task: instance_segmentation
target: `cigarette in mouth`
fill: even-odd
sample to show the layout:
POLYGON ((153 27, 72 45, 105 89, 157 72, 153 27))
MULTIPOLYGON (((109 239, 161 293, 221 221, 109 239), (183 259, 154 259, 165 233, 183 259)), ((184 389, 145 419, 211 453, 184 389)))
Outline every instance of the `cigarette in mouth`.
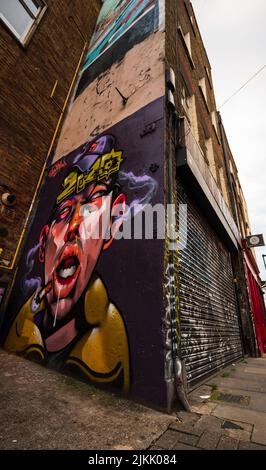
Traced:
POLYGON ((51 291, 52 287, 52 283, 51 281, 37 294, 36 299, 36 301, 39 303, 41 303, 42 300, 45 296, 46 295, 51 291))

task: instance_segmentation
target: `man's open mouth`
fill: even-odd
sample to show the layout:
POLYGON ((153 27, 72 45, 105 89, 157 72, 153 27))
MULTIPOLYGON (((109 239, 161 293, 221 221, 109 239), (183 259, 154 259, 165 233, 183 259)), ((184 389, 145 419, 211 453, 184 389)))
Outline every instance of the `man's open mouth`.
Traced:
POLYGON ((62 260, 62 261, 58 266, 56 270, 56 273, 58 281, 62 284, 66 284, 70 282, 75 276, 76 273, 80 265, 79 261, 77 257, 78 256, 71 256, 62 260))

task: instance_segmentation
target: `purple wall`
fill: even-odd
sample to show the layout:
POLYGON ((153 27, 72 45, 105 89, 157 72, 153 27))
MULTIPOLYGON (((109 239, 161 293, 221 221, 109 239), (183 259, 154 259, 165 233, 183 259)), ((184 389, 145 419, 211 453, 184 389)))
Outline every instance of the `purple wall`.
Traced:
MULTIPOLYGON (((73 167, 78 169, 78 174, 87 175, 92 161, 97 161, 113 149, 120 152, 124 160, 115 176, 116 184, 120 183, 119 192, 125 195, 127 203, 132 209, 136 203, 151 204, 164 203, 163 185, 164 181, 164 99, 161 98, 115 125, 94 141, 84 145, 47 169, 48 175, 42 190, 36 215, 27 238, 9 305, 9 316, 6 320, 5 331, 5 348, 39 360, 46 365, 81 376, 85 380, 123 389, 123 376, 127 368, 124 350, 120 343, 126 338, 128 349, 129 388, 124 387, 136 399, 162 407, 166 407, 166 394, 164 378, 164 356, 162 330, 163 306, 163 272, 164 240, 114 240, 108 249, 101 249, 97 255, 93 272, 88 275, 82 288, 82 267, 77 279, 72 274, 73 253, 59 265, 58 271, 70 274, 66 279, 60 278, 61 285, 50 273, 56 264, 57 248, 52 252, 57 237, 52 238, 53 226, 57 232, 63 250, 72 250, 83 236, 70 231, 75 216, 72 208, 84 191, 79 193, 73 192, 57 204, 57 199, 63 188, 62 184, 73 167), (115 306, 115 313, 106 327, 101 324, 84 322, 84 298, 95 275, 102 280, 106 289, 109 303, 115 306), (88 349, 84 347, 81 353, 75 354, 75 366, 66 363, 86 337, 90 343, 93 334, 107 327, 107 336, 103 335, 97 344, 88 349), (59 300, 59 310, 50 292, 56 291, 56 281, 67 297, 59 300), (52 286, 39 305, 38 293, 49 281, 52 286), (143 136, 144 127, 154 122, 156 127, 153 132, 143 136), (113 330, 112 321, 116 321, 122 332, 120 336, 113 330), (63 243, 61 233, 66 227, 68 237, 63 243), (94 380, 90 373, 105 373, 103 380, 96 375, 94 380), (115 360, 101 357, 110 353, 117 356, 115 360), (113 140, 101 148, 100 142, 107 142, 106 136, 113 140), (71 305, 70 309, 61 308, 69 301, 71 305), (54 256, 54 262, 49 264, 48 257, 54 256), (60 332, 67 330, 68 340, 60 332), (119 375, 112 364, 119 368, 119 375), (78 290, 80 284, 80 296, 78 290)), ((85 188, 86 192, 96 182, 91 182, 85 188)), ((106 178, 99 180, 99 184, 106 182, 106 178)))

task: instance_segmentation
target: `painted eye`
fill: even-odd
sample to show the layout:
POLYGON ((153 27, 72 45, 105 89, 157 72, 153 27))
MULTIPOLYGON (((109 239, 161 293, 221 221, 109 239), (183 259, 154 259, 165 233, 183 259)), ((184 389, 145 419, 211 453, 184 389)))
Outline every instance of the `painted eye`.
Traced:
POLYGON ((93 205, 87 204, 81 209, 81 213, 84 218, 88 217, 91 213, 95 211, 95 207, 93 205))
POLYGON ((94 193, 90 199, 90 201, 93 201, 107 194, 107 191, 103 190, 99 191, 98 190, 95 194, 94 193))
POLYGON ((70 211, 70 208, 68 207, 63 208, 58 214, 58 217, 56 217, 60 220, 61 220, 65 218, 66 218, 70 211))

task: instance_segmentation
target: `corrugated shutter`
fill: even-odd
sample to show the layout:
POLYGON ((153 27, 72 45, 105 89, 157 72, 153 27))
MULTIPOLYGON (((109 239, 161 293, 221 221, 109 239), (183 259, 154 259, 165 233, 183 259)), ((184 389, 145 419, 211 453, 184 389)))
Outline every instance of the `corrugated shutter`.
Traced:
MULTIPOLYGON (((187 228, 187 245, 185 249, 181 250, 179 256, 180 284, 179 289, 181 329, 181 353, 186 365, 188 387, 190 388, 216 371, 242 357, 242 347, 235 294, 230 253, 209 223, 207 219, 197 207, 196 202, 189 196, 182 183, 178 180, 178 203, 187 204, 188 223, 187 228)), ((180 229, 182 234, 182 224, 180 220, 180 229)))

